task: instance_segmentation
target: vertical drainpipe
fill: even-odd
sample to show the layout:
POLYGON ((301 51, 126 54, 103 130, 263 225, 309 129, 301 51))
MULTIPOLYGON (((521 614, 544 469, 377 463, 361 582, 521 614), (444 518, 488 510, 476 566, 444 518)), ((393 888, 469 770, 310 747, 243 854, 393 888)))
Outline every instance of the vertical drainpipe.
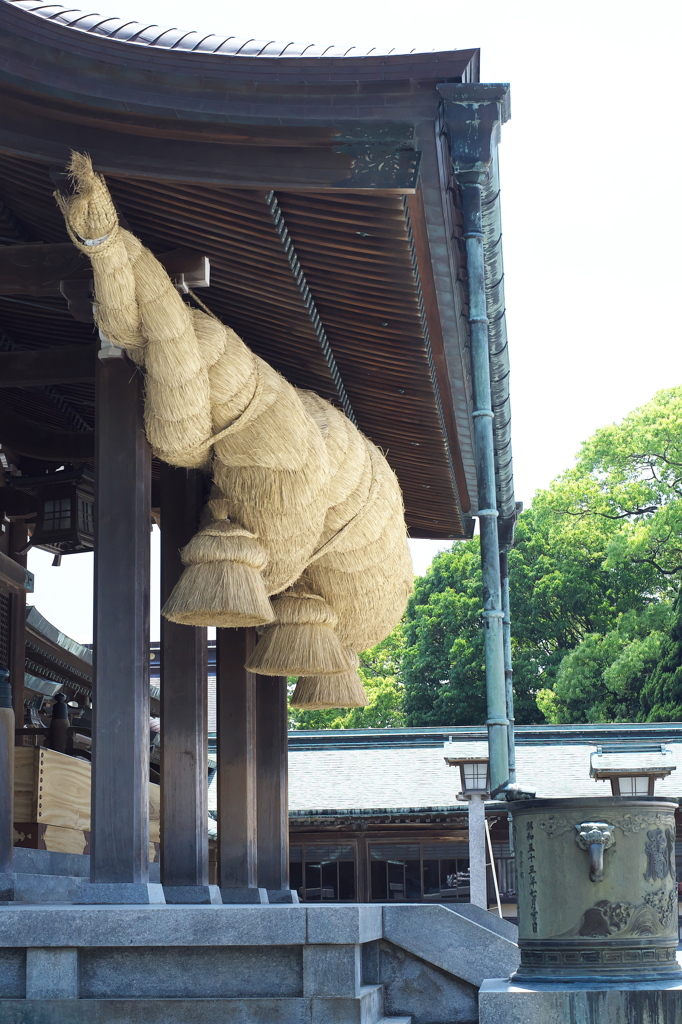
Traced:
POLYGON ((514 719, 513 675, 511 641, 511 624, 509 590, 508 561, 508 552, 502 547, 500 551, 500 565, 503 618, 503 634, 506 710, 508 722, 508 755, 509 781, 513 783, 516 779, 514 719))
POLYGON ((458 174, 457 179, 461 189, 467 266, 473 395, 473 411, 480 540, 483 581, 483 611, 488 732, 491 786, 492 796, 509 782, 508 731, 505 678, 504 621, 498 537, 493 425, 490 378, 488 323, 486 300, 482 216, 482 188, 487 179, 487 171, 472 170, 458 174))
POLYGON ((475 455, 483 588, 483 613, 491 797, 499 794, 510 780, 505 644, 505 630, 498 530, 498 517, 490 362, 489 320, 487 310, 483 219, 483 190, 490 183, 494 155, 502 125, 509 115, 508 86, 482 83, 449 83, 437 86, 442 98, 442 131, 448 142, 453 171, 462 196, 462 211, 467 267, 475 455))

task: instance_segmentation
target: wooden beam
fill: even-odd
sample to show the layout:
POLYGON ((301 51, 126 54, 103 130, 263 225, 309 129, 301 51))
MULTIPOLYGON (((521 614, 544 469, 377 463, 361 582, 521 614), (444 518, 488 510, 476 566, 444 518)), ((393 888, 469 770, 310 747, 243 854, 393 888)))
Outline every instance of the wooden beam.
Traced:
MULTIPOLYGON (((71 243, 59 243, 0 246, 0 295, 58 296, 64 293, 64 284, 71 282, 92 282, 92 270, 89 259, 71 243)), ((208 258, 196 250, 185 248, 178 248, 162 254, 157 257, 177 285, 195 288, 208 287, 210 283, 210 268, 208 258)))
POLYGON ((44 427, 6 407, 0 407, 0 443, 20 455, 47 461, 88 461, 94 459, 95 449, 95 432, 54 430, 44 427))
POLYGON ((258 799, 257 832, 258 885, 272 892, 280 893, 289 889, 288 780, 288 738, 287 683, 286 677, 256 676, 257 722, 257 787, 258 799))
POLYGON ((255 629, 218 629, 216 633, 217 754, 218 766, 218 881, 225 899, 230 899, 226 890, 256 889, 259 883, 257 878, 256 723, 256 677, 243 667, 255 645, 255 629))
POLYGON ((0 388, 21 388, 90 381, 94 380, 97 351, 95 345, 75 345, 77 346, 53 347, 28 351, 6 352, 0 353, 0 388))
MULTIPOLYGON (((24 112, 16 102, 0 109, 0 151, 57 166, 68 165, 71 150, 91 152, 97 170, 107 174, 161 181, 165 180, 255 190, 296 191, 370 191, 385 195, 411 193, 417 188, 420 154, 400 141, 373 139, 316 147, 218 144, 205 141, 190 141, 139 134, 127 137, 98 125, 94 128, 80 123, 69 124, 68 142, 64 134, 64 125, 43 111, 24 112), (25 129, 30 116, 30 135, 25 129)), ((368 134, 378 134, 383 126, 373 121, 368 134)))
MULTIPOLYGON (((208 887, 207 732, 207 629, 169 622, 161 617, 161 879, 166 891, 167 901, 199 903, 208 902, 208 889, 198 894, 198 887, 208 887)), ((161 600, 164 604, 184 570, 179 551, 196 532, 202 503, 202 476, 197 471, 174 468, 162 463, 160 487, 161 499, 161 600)))
POLYGON ((92 278, 92 272, 89 259, 70 242, 49 244, 7 245, 0 247, 0 295, 60 296, 60 284, 62 280, 78 277, 83 278, 92 278))
POLYGON ((68 461, 88 461, 94 459, 95 445, 95 431, 87 432, 52 430, 35 422, 7 407, 0 404, 0 443, 20 455, 47 461, 63 462, 68 461))
POLYGON ((148 882, 149 718, 150 481, 151 455, 143 424, 142 377, 124 356, 98 360, 96 402, 95 543, 94 676, 91 867, 91 880, 102 883, 144 883, 148 882))

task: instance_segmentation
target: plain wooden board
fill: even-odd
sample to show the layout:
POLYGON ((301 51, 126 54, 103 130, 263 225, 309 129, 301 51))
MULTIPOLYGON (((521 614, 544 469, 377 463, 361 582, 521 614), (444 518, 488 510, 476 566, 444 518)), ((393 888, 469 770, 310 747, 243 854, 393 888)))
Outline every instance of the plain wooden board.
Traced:
POLYGON ((151 783, 149 785, 149 843, 160 843, 160 785, 151 783))
POLYGON ((37 816, 31 820, 59 827, 90 831, 90 764, 86 761, 43 748, 36 748, 38 756, 37 801, 37 816))
POLYGON ((33 798, 35 790, 35 774, 38 749, 26 747, 15 747, 14 809, 13 816, 15 821, 33 821, 37 819, 34 810, 35 806, 33 798))
POLYGON ((89 852, 89 834, 81 830, 35 823, 15 822, 14 831, 14 845, 17 847, 48 850, 52 852, 84 854, 89 852))
MULTIPOLYGON (((44 748, 15 747, 14 821, 35 822, 47 825, 83 831, 90 831, 90 791, 91 765, 86 761, 44 748)), ((150 829, 149 842, 160 842, 160 785, 149 784, 150 829)))
POLYGON ((43 836, 44 848, 53 852, 84 854, 88 843, 88 838, 81 830, 61 827, 53 825, 46 825, 43 836))

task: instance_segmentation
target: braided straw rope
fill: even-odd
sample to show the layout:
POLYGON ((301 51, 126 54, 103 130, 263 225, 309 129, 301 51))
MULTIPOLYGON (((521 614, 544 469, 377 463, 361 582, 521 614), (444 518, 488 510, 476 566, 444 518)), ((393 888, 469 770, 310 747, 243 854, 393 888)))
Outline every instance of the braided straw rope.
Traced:
POLYGON ((301 676, 295 693, 298 707, 362 706, 367 702, 357 670, 357 653, 383 639, 399 620, 411 589, 412 577, 400 489, 383 455, 342 414, 318 396, 292 387, 194 297, 201 310, 186 306, 156 258, 134 236, 119 226, 116 211, 103 178, 94 172, 89 157, 73 153, 70 169, 75 186, 72 196, 57 196, 71 239, 91 260, 95 285, 96 321, 103 334, 146 368, 145 427, 155 454, 172 465, 212 468, 214 486, 200 530, 181 553, 186 569, 163 610, 165 617, 187 624, 229 626, 258 625, 267 627, 248 664, 258 673, 301 676))

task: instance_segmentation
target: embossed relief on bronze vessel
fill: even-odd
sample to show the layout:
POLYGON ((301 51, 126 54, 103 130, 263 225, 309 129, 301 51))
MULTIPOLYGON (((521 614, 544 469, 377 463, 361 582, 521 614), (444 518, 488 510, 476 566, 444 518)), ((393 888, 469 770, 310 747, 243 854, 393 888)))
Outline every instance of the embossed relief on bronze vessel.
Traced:
POLYGON ((655 798, 614 798, 586 800, 526 801, 511 805, 515 834, 519 904, 520 978, 644 978, 647 973, 668 975, 680 971, 675 954, 678 940, 674 805, 655 798))

